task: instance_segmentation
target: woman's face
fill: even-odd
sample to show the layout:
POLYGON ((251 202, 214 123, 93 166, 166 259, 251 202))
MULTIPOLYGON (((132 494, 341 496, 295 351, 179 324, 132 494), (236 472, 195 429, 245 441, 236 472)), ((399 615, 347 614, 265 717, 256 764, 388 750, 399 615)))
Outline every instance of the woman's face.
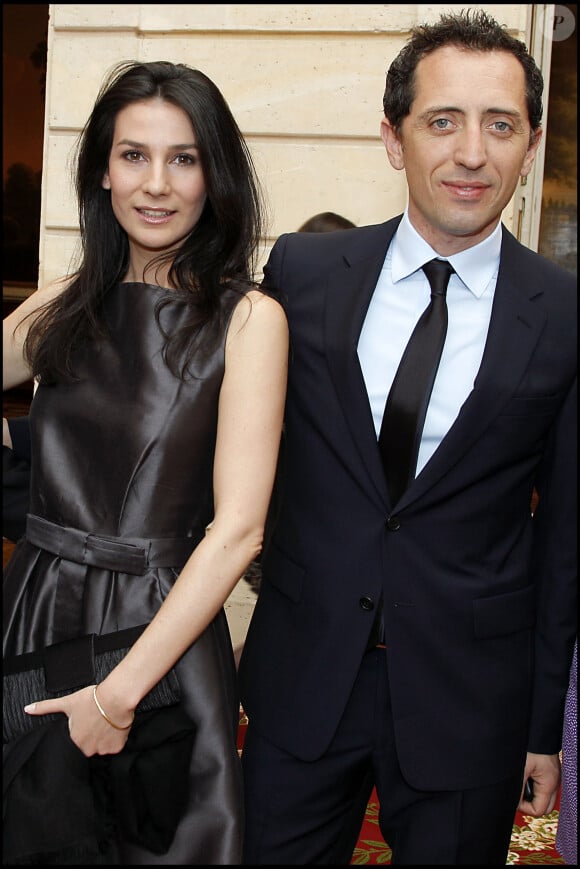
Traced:
POLYGON ((115 217, 128 236, 130 248, 130 264, 127 280, 142 280, 146 265, 160 253, 178 249, 183 241, 191 232, 201 216, 207 196, 194 130, 187 114, 180 108, 159 98, 154 98, 132 103, 117 114, 108 168, 103 178, 102 187, 111 191, 111 204, 115 217))

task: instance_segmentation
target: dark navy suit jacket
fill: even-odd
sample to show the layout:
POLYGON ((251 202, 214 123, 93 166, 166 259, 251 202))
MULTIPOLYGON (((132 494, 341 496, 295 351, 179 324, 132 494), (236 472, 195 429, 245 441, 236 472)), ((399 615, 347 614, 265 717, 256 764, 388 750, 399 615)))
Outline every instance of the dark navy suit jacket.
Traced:
POLYGON ((285 423, 285 462, 277 525, 262 559, 262 584, 240 664, 241 701, 255 729, 302 760, 315 760, 329 746, 353 685, 371 628, 375 605, 383 594, 387 654, 397 752, 406 781, 418 789, 460 789, 499 781, 522 770, 526 750, 552 754, 560 750, 563 708, 576 626, 576 277, 524 247, 503 227, 500 269, 484 356, 472 390, 443 442, 397 504, 389 503, 373 421, 357 353, 358 335, 399 217, 382 224, 332 233, 284 235, 276 242, 265 270, 264 286, 279 292, 289 319, 291 352, 285 423), (534 487, 540 502, 532 519, 530 507, 534 487))

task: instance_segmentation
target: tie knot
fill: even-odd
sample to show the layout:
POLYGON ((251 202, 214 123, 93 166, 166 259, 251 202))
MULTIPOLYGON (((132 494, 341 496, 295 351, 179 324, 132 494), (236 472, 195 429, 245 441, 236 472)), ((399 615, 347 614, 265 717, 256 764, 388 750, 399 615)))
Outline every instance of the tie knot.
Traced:
POLYGON ((423 265, 422 268, 428 279, 431 287, 432 294, 437 295, 445 295, 450 276, 455 271, 452 265, 447 260, 433 259, 423 265))

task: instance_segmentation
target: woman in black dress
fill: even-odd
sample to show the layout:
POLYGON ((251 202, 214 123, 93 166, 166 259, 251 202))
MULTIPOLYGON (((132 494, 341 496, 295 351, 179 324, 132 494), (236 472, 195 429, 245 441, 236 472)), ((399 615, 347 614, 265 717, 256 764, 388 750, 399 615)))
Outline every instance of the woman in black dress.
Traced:
POLYGON ((260 195, 248 148, 220 91, 203 73, 181 64, 126 62, 115 69, 102 88, 79 141, 76 176, 83 258, 77 272, 33 293, 4 323, 4 390, 35 377, 39 384, 31 406, 31 499, 26 531, 4 573, 4 656, 9 658, 89 634, 103 635, 146 623, 147 628, 118 665, 100 683, 26 707, 28 716, 60 713, 25 737, 5 744, 5 862, 232 864, 241 862, 243 815, 241 777, 236 738, 239 710, 234 659, 223 604, 251 561, 260 553, 281 438, 288 355, 287 323, 279 302, 260 291, 253 279, 253 258, 260 235, 260 195), (173 668, 181 691, 177 732, 154 743, 165 710, 134 716, 139 702, 173 668))

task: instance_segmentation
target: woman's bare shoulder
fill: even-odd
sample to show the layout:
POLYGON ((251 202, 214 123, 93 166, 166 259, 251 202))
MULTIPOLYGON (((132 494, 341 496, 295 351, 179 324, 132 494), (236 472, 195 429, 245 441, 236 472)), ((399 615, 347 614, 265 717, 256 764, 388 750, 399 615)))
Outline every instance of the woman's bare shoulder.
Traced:
POLYGON ((287 334, 288 329, 286 316, 282 306, 276 299, 258 289, 250 291, 241 298, 234 309, 228 333, 228 343, 233 340, 253 341, 267 337, 271 340, 279 340, 287 334))
POLYGON ((244 319, 250 315, 255 315, 256 319, 267 321, 285 321, 285 314, 282 305, 272 296, 259 289, 252 289, 242 298, 236 307, 235 313, 239 315, 244 319))

